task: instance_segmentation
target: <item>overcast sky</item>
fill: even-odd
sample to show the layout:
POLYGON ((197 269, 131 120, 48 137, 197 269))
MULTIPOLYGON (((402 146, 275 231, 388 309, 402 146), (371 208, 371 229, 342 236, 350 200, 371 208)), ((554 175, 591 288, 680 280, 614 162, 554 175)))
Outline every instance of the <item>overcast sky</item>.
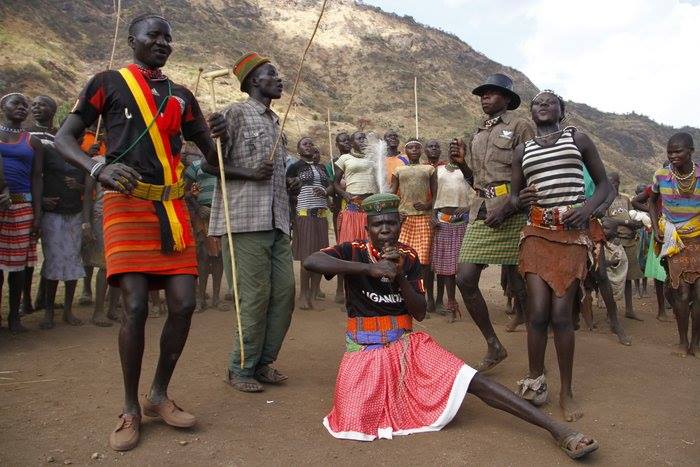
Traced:
POLYGON ((601 110, 622 113, 634 111, 648 116, 656 121, 678 127, 685 125, 700 126, 700 0, 387 0, 364 0, 368 4, 376 5, 387 11, 413 16, 416 21, 454 33, 471 46, 496 61, 523 71, 540 88, 551 88, 567 99, 589 104, 601 110))

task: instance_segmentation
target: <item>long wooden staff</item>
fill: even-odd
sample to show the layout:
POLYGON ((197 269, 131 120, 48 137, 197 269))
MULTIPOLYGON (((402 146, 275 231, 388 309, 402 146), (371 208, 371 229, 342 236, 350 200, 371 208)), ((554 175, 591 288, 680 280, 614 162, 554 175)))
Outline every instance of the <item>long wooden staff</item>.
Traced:
POLYGON ((332 177, 334 182, 335 179, 334 162, 332 154, 333 154, 333 149, 331 129, 330 109, 327 109, 327 122, 328 130, 329 152, 329 156, 330 160, 332 177))
POLYGON ((193 94, 196 98, 197 95, 201 77, 204 69, 201 67, 199 67, 194 89, 193 94))
MULTIPOLYGON (((218 162, 226 231, 231 263, 232 281, 239 340, 239 346, 241 355, 240 360, 240 367, 244 369, 245 353, 243 339, 243 332, 241 322, 240 306, 234 245, 230 220, 229 209, 226 185, 222 147, 220 138, 216 138, 216 143, 218 162)), ((228 70, 219 70, 212 72, 208 72, 203 77, 209 81, 211 98, 211 104, 212 112, 216 112, 216 101, 214 83, 214 79, 219 76, 223 76, 229 74, 228 70)))
POLYGON ((418 103, 417 82, 417 76, 414 76, 414 93, 415 115, 415 131, 416 139, 420 138, 419 137, 418 115, 418 103))
MULTIPOLYGON (((116 9, 116 15, 115 28, 113 38, 113 45, 108 64, 107 70, 110 70, 112 68, 116 47, 120 22, 121 8, 121 0, 117 0, 116 9)), ((95 143, 99 143, 99 134, 102 121, 102 115, 100 115, 97 122, 95 134, 95 143)))
POLYGON ((300 79, 304 62, 308 51, 312 43, 317 31, 325 10, 327 0, 323 0, 322 7, 313 31, 304 51, 301 58, 289 102, 285 113, 283 117, 282 123, 269 156, 269 160, 273 159, 278 145, 284 130, 288 115, 292 106, 300 79))

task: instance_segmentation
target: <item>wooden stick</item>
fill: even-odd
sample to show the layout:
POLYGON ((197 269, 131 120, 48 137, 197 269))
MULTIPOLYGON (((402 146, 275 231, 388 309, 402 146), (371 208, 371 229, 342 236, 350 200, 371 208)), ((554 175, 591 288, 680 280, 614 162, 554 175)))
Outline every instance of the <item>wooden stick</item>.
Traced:
POLYGON ((331 168, 332 177, 334 182, 335 179, 334 163, 333 156, 332 141, 331 126, 331 122, 330 109, 327 109, 327 121, 328 131, 329 149, 329 153, 331 168))
POLYGON ((37 380, 21 381, 17 381, 9 383, 0 383, 0 386, 4 386, 22 384, 32 384, 39 383, 52 382, 57 380, 55 379, 45 379, 41 380, 37 380))
MULTIPOLYGON (((216 138, 216 144, 223 204, 227 238, 229 248, 231 265, 233 291, 238 331, 240 354, 240 367, 244 369, 245 353, 243 342, 243 334, 241 321, 239 295, 237 279, 237 274, 234 245, 230 220, 229 209, 226 186, 226 181, 222 148, 220 138, 216 138)), ((216 112, 216 101, 214 83, 214 78, 209 79, 211 96, 212 112, 216 112)))
POLYGON ((284 130, 288 115, 290 111, 297 89, 299 83, 304 62, 308 51, 312 43, 317 31, 325 10, 327 0, 323 0, 321 10, 311 36, 302 55, 297 72, 295 81, 292 90, 289 103, 285 112, 280 129, 273 145, 273 147, 268 160, 273 160, 276 150, 284 130))
MULTIPOLYGON (((121 11, 121 0, 117 0, 116 9, 116 17, 114 34, 113 39, 113 45, 107 69, 108 70, 112 68, 115 53, 116 49, 116 45, 118 36, 119 27, 121 11)), ((100 115, 96 126, 95 137, 95 143, 99 143, 99 134, 102 121, 102 116, 100 115)))
POLYGON ((419 137, 418 113, 418 104, 417 83, 417 76, 414 76, 414 92, 415 114, 415 134, 417 140, 419 137))
POLYGON ((204 69, 201 67, 199 67, 195 85, 193 94, 195 98, 197 96, 200 80, 204 69))

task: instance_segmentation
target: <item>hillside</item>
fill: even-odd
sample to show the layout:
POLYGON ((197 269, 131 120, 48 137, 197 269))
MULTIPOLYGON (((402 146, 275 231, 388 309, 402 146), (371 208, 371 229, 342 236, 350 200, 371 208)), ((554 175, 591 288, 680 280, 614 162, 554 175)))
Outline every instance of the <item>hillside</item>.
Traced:
MULTIPOLYGON (((349 0, 331 0, 309 56, 296 102, 286 128, 292 142, 302 134, 312 133, 325 150, 327 137, 325 122, 327 109, 331 110, 333 129, 354 129, 358 124, 378 132, 394 126, 406 137, 413 134, 413 76, 419 77, 420 137, 436 137, 442 140, 472 132, 481 117, 479 102, 470 92, 488 74, 501 71, 512 76, 525 103, 538 91, 523 73, 490 60, 454 36, 420 24, 409 17, 401 17, 349 0)), ((119 65, 129 61, 130 50, 126 44, 126 25, 131 17, 146 11, 160 12, 172 20, 175 50, 165 71, 172 79, 193 87, 198 67, 229 66, 242 52, 252 49, 271 57, 279 67, 289 91, 299 59, 315 21, 320 4, 319 0, 175 0, 163 1, 123 0, 122 24, 115 63, 119 65)), ((11 0, 0 3, 0 93, 19 90, 28 94, 47 93, 63 101, 63 112, 71 105, 85 80, 108 63, 114 25, 113 0, 11 0)), ((601 112, 584 104, 567 103, 568 122, 592 135, 609 169, 621 171, 626 188, 647 179, 665 157, 665 141, 674 130, 637 114, 619 115, 601 112)), ((235 79, 217 80, 218 106, 243 98, 235 79)), ((209 92, 202 86, 198 91, 203 108, 210 109, 209 92)), ((274 105, 279 113, 287 106, 287 97, 274 105)), ((700 130, 691 128, 696 140, 700 142, 700 130)), ((525 105, 519 111, 527 115, 525 105)))

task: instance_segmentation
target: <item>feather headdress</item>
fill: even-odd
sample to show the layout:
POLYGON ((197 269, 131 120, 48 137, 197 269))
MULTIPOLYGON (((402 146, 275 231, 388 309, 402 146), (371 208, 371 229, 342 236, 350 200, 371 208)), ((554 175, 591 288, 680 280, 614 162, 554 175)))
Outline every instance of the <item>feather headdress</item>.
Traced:
POLYGON ((389 191, 386 183, 387 176, 386 171, 386 159, 388 152, 388 147, 386 141, 374 133, 369 133, 367 136, 367 146, 365 150, 365 155, 374 162, 375 171, 374 171, 376 183, 380 193, 386 193, 389 191))

